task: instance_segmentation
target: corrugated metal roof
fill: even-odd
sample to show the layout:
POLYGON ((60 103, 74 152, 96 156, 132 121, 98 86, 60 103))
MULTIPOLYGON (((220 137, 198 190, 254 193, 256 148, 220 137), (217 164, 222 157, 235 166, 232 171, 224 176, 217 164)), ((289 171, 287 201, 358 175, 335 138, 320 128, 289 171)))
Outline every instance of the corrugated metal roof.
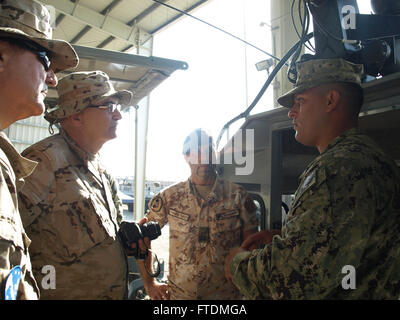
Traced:
POLYGON ((156 1, 152 0, 41 0, 42 3, 55 9, 55 29, 54 38, 58 38, 66 40, 74 44, 85 46, 95 47, 125 52, 129 52, 138 44, 142 46, 155 34, 182 17, 182 14, 159 3, 168 3, 168 5, 186 12, 191 12, 211 0, 160 0, 156 1))
MULTIPOLYGON (((154 57, 145 59, 140 56, 151 56, 153 35, 165 28, 182 17, 180 12, 164 6, 160 2, 189 13, 211 0, 91 0, 40 0, 50 9, 54 23, 53 38, 66 40, 74 45, 80 58, 80 63, 74 71, 101 70, 107 73, 113 81, 113 84, 117 90, 127 89, 135 92, 135 97, 131 104, 136 104, 161 82, 177 69, 185 69, 189 66, 184 62, 154 57), (97 52, 89 48, 103 49, 97 52)), ((57 96, 56 90, 52 89, 49 93, 49 101, 52 105, 57 96)), ((65 73, 57 75, 60 79, 65 73)))
MULTIPOLYGON (((164 3, 183 11, 189 12, 212 0, 81 0, 39 0, 43 4, 48 6, 53 17, 53 38, 66 40, 72 44, 78 53, 80 60, 78 67, 73 70, 69 70, 57 75, 60 79, 67 73, 77 71, 102 70, 108 74, 116 90, 128 89, 134 92, 134 97, 130 104, 135 105, 176 70, 180 69, 185 70, 188 66, 185 62, 151 56, 153 35, 162 30, 182 17, 181 13, 166 7, 158 2, 164 3)), ((48 124, 41 115, 18 121, 7 129, 8 136, 15 145, 19 152, 33 143, 44 138, 49 135, 47 128, 48 124)), ((47 107, 53 107, 57 100, 57 93, 54 88, 50 88, 46 102, 47 107)))

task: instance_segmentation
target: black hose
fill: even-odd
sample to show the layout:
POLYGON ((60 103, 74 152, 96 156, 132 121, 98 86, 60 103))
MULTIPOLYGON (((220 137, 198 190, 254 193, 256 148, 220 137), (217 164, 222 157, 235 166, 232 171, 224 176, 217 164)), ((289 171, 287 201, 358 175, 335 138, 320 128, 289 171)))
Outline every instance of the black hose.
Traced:
POLYGON ((290 49, 275 67, 269 76, 261 89, 253 101, 250 105, 245 111, 229 121, 225 124, 220 133, 216 142, 217 149, 222 136, 228 127, 233 123, 242 118, 247 117, 250 112, 254 108, 261 98, 265 92, 276 75, 289 59, 298 48, 300 46, 306 41, 307 41, 313 37, 313 33, 309 33, 309 34, 299 41, 293 46, 290 49))

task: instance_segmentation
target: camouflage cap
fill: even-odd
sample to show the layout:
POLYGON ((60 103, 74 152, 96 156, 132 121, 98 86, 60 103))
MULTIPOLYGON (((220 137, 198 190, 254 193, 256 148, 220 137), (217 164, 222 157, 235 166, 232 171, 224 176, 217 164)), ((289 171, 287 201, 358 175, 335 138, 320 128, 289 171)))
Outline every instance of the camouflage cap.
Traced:
POLYGON ((0 3, 0 37, 5 38, 14 38, 33 41, 43 47, 50 52, 51 67, 54 72, 58 72, 70 68, 76 67, 79 61, 76 52, 68 42, 61 40, 52 40, 52 30, 50 22, 50 12, 46 7, 33 0, 2 0, 0 3))
POLYGON ((307 61, 297 63, 297 67, 298 77, 294 88, 285 94, 278 98, 278 103, 285 107, 291 108, 294 103, 294 95, 304 91, 326 83, 341 82, 353 83, 361 85, 361 79, 363 72, 363 65, 359 64, 354 64, 343 59, 312 59, 307 61))
POLYGON ((72 73, 59 80, 57 87, 58 97, 58 104, 44 115, 45 119, 51 123, 55 123, 62 119, 79 112, 90 106, 95 105, 103 100, 107 97, 116 97, 123 108, 129 106, 133 93, 126 90, 116 91, 111 83, 107 74, 101 71, 90 71, 86 72, 78 72, 72 73))

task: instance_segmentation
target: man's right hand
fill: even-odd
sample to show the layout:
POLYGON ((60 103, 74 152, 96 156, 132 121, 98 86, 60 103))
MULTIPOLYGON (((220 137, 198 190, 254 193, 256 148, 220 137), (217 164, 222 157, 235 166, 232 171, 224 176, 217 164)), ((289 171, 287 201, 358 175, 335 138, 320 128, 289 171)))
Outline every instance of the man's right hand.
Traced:
POLYGON ((140 225, 144 224, 144 223, 148 222, 148 218, 147 217, 143 217, 138 223, 140 225))
MULTIPOLYGON (((142 279, 147 295, 153 300, 169 300, 170 296, 169 297, 168 285, 164 283, 161 283, 152 278, 149 277, 147 273, 145 271, 141 272, 142 279)), ((146 247, 146 249, 151 247, 151 243, 150 238, 146 237, 142 240, 141 238, 139 241, 139 245, 142 250, 146 247)), ((148 222, 148 218, 144 216, 138 223, 141 225, 148 222)))
MULTIPOLYGON (((147 249, 150 248, 150 239, 147 237, 143 238, 145 239, 139 239, 138 242, 140 250, 144 253, 147 252, 147 249)), ((147 217, 143 217, 138 223, 140 225, 144 224, 144 223, 148 222, 148 218, 147 217)), ((131 247, 132 249, 136 249, 136 243, 132 243, 131 247)), ((128 248, 128 253, 130 252, 128 248)))
POLYGON ((152 300, 169 300, 170 296, 169 297, 168 285, 164 283, 160 283, 156 281, 152 281, 151 283, 145 284, 145 288, 147 293, 151 299, 152 300))
POLYGON ((273 230, 261 231, 253 234, 247 237, 245 241, 242 243, 241 248, 245 249, 246 250, 251 251, 257 248, 261 245, 265 245, 271 243, 274 235, 280 235, 281 231, 278 229, 271 229, 273 230))

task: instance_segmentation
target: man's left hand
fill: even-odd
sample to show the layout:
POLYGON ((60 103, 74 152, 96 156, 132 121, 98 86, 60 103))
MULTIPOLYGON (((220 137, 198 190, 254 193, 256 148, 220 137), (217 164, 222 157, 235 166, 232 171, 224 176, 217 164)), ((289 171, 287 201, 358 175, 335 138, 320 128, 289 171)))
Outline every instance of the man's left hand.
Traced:
POLYGON ((230 263, 233 257, 237 254, 241 252, 245 252, 247 251, 240 247, 236 248, 231 249, 228 255, 225 260, 225 264, 224 268, 225 272, 225 276, 229 282, 230 281, 232 284, 232 275, 230 271, 230 263))

